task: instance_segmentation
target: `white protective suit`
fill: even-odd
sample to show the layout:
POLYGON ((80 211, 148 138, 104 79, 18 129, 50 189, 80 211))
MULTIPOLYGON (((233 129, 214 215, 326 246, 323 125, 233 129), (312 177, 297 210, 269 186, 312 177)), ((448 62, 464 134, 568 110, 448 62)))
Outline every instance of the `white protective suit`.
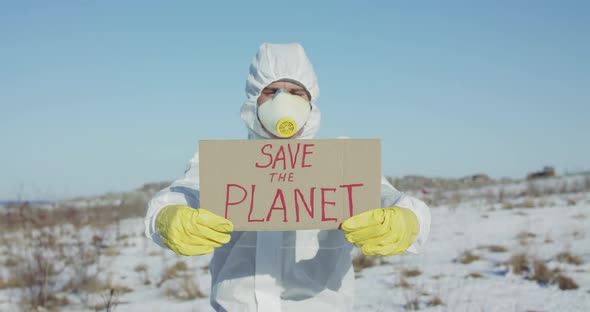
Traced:
MULTIPOLYGON (((353 245, 347 242, 342 230, 303 230, 291 231, 232 232, 230 242, 215 250, 210 266, 212 281, 210 301, 216 311, 307 311, 352 311, 354 295, 354 272, 351 263, 353 245)), ((314 70, 303 49, 299 44, 262 44, 252 63, 246 86, 247 99, 241 109, 241 116, 249 131, 248 139, 261 139, 269 138, 256 116, 257 99, 264 87, 277 80, 288 79, 296 81, 306 87, 311 96, 312 112, 300 139, 310 139, 315 137, 320 125, 320 111, 315 104, 320 94, 314 70)), ((198 151, 191 160, 183 178, 176 181, 169 187, 157 193, 149 203, 145 221, 146 235, 156 243, 166 248, 155 229, 155 222, 158 212, 167 205, 180 204, 200 208, 199 194, 198 151)), ((422 201, 400 193, 382 177, 381 207, 397 206, 411 209, 417 216, 420 226, 419 234, 408 252, 417 253, 427 239, 430 226, 430 210, 422 201)))

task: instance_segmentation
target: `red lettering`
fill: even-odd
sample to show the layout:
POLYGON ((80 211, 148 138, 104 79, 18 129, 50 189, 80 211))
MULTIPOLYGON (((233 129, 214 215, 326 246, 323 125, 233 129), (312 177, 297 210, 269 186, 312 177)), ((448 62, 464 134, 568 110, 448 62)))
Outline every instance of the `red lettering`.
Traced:
POLYGON ((226 192, 225 211, 225 217, 227 220, 228 216, 228 209, 230 205, 236 205, 241 203, 245 200, 247 196, 247 192, 245 188, 237 184, 227 184, 226 187, 226 192), (243 195, 242 199, 236 202, 229 202, 230 196, 230 187, 235 187, 239 188, 243 191, 243 195))
POLYGON ((295 156, 294 157, 292 152, 291 145, 291 144, 288 145, 288 149, 290 157, 291 170, 292 169, 294 169, 297 161, 297 157, 300 149, 300 145, 301 144, 297 143, 297 148, 295 154, 295 156))
POLYGON ((271 164, 273 157, 272 159, 272 154, 266 153, 265 154, 265 149, 268 147, 272 148, 272 144, 265 144, 261 149, 261 154, 265 155, 269 157, 269 162, 265 165, 260 165, 258 162, 254 165, 258 168, 267 168, 271 164))
POLYGON ((254 205, 254 198, 256 185, 252 185, 252 193, 249 210, 248 218, 248 222, 263 222, 264 220, 264 218, 260 219, 252 219, 251 216, 253 211, 254 205))
POLYGON ((274 160, 272 168, 275 169, 276 167, 276 165, 279 160, 282 161, 283 165, 283 170, 287 169, 286 168, 286 162, 285 155, 284 146, 281 145, 274 160))
POLYGON ((296 218, 296 222, 300 221, 299 207, 298 194, 301 199, 308 214, 313 220, 314 216, 314 195, 316 187, 311 187, 310 190, 310 197, 309 204, 310 202, 309 208, 307 203, 304 198, 303 194, 300 189, 296 188, 295 190, 294 188, 295 206, 296 218))
POLYGON ((286 180, 287 173, 280 173, 278 179, 279 182, 285 182, 286 180))
POLYGON ((337 222, 337 218, 327 218, 325 215, 325 207, 326 205, 330 205, 335 206, 335 202, 325 200, 325 193, 329 191, 330 192, 335 192, 337 188, 321 188, 321 197, 322 221, 332 221, 337 222))
POLYGON ((286 205, 283 193, 281 189, 277 189, 277 192, 273 200, 273 202, 267 216, 266 221, 269 221, 273 210, 283 210, 284 218, 283 217, 283 222, 287 222, 287 218, 286 205), (279 197, 281 201, 282 207, 279 207, 281 208, 275 206, 279 197))
POLYGON ((303 151, 302 168, 309 167, 313 166, 311 164, 307 166, 305 162, 306 158, 306 155, 311 154, 313 154, 313 152, 307 150, 308 147, 312 147, 316 144, 304 144, 303 151))
POLYGON ((277 173, 271 173, 269 174, 271 177, 270 182, 273 182, 275 175, 277 175, 277 173))
POLYGON ((288 181, 290 182, 294 182, 294 174, 295 173, 291 172, 290 171, 288 181))
POLYGON ((359 184, 354 184, 340 185, 341 188, 346 188, 347 190, 349 206, 349 212, 351 218, 354 214, 353 202, 352 189, 354 187, 359 187, 365 185, 361 183, 357 183, 359 184))

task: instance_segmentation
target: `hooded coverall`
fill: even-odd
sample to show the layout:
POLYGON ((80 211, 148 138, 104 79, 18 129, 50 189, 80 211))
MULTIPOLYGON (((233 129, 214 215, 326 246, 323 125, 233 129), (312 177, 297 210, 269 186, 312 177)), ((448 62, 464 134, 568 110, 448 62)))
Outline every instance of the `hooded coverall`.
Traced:
MULTIPOLYGON (((215 249, 209 268, 212 279, 210 302, 215 311, 323 311, 352 311, 354 295, 354 273, 352 263, 352 251, 354 246, 346 241, 342 230, 302 230, 298 231, 266 231, 232 232, 230 242, 215 249)), ((295 81, 304 86, 311 96, 311 114, 299 139, 315 138, 320 126, 320 111, 316 104, 319 94, 319 88, 314 70, 302 46, 295 44, 262 44, 252 62, 246 85, 247 99, 241 109, 241 117, 247 126, 249 139, 269 139, 256 115, 257 99, 263 89, 272 82, 284 79, 295 81)), ((194 208, 200 208, 198 151, 190 161, 184 176, 156 194, 149 202, 145 219, 145 234, 160 246, 166 248, 156 230, 155 223, 158 212, 168 205, 187 205, 194 208)), ((421 201, 398 191, 382 176, 381 195, 381 207, 396 206, 412 210, 418 219, 419 232, 413 244, 409 247, 408 252, 418 253, 428 237, 430 225, 430 209, 421 201)))

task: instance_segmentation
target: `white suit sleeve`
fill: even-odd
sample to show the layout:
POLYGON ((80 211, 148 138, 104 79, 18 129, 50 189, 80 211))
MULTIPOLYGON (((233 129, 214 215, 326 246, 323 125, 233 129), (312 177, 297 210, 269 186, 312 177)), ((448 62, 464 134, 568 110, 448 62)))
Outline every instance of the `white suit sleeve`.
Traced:
POLYGON ((198 152, 194 156, 190 161, 183 177, 175 181, 168 187, 156 193, 148 203, 146 215, 144 220, 145 230, 145 235, 159 245, 166 248, 155 228, 155 224, 158 213, 165 207, 169 205, 186 205, 195 208, 200 208, 199 175, 198 152))
POLYGON ((408 252, 416 254, 421 251, 428 238, 431 221, 431 217, 429 207, 422 201, 416 198, 404 194, 395 189, 384 177, 382 177, 381 194, 381 201, 382 207, 391 207, 393 206, 410 209, 417 217, 419 225, 419 232, 413 244, 408 248, 408 252))

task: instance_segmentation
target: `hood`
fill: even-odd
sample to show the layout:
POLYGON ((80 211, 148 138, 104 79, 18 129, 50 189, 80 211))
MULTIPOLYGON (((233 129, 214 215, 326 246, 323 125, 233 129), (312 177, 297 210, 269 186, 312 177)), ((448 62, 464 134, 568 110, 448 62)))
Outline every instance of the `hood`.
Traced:
POLYGON ((320 127, 320 111, 316 104, 320 94, 316 75, 313 66, 309 60, 302 46, 298 43, 282 44, 274 44, 264 43, 260 47, 250 66, 249 74, 247 79, 245 88, 247 99, 243 104, 241 110, 241 117, 248 129, 248 139, 270 139, 271 137, 266 132, 257 117, 257 99, 264 88, 275 81, 286 80, 295 82, 306 88, 311 97, 311 102, 312 110, 309 118, 299 139, 310 139, 315 137, 320 127))

